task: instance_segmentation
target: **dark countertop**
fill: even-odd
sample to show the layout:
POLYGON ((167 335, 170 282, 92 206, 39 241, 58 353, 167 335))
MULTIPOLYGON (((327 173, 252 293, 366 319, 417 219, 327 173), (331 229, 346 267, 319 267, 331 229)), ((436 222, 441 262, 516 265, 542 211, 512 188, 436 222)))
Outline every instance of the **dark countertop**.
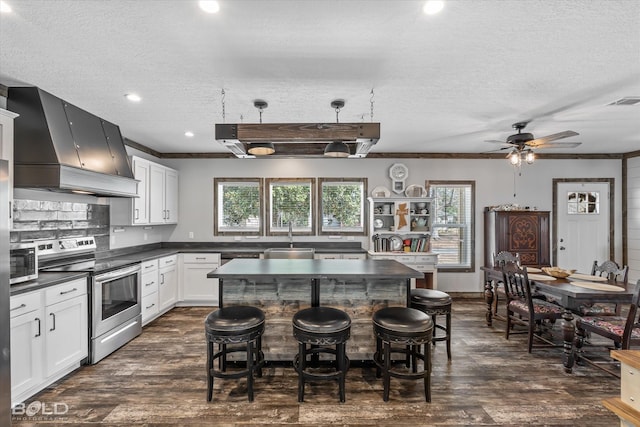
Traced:
POLYGON ((424 274, 393 260, 336 260, 282 259, 236 259, 207 274, 207 278, 218 278, 227 279, 240 278, 244 279, 263 278, 267 276, 286 278, 322 279, 329 278, 337 279, 370 278, 396 278, 401 279, 422 278, 424 274))
POLYGON ((86 278, 89 274, 82 272, 77 272, 73 273, 65 272, 39 272, 38 279, 22 283, 11 285, 10 290, 10 295, 12 296, 52 286, 81 278, 86 278))
MULTIPOLYGON (((133 262, 141 262, 181 253, 220 253, 222 258, 228 258, 258 257, 265 249, 278 247, 285 248, 289 246, 287 242, 258 242, 254 243, 236 242, 166 242, 125 248, 102 252, 95 255, 99 258, 109 258, 129 260, 133 262)), ((10 294, 15 295, 55 285, 81 277, 87 277, 87 273, 51 272, 39 272, 38 279, 10 286, 10 294)), ((368 253, 356 242, 313 242, 305 243, 299 242, 294 244, 295 247, 304 248, 313 247, 317 253, 368 253)))

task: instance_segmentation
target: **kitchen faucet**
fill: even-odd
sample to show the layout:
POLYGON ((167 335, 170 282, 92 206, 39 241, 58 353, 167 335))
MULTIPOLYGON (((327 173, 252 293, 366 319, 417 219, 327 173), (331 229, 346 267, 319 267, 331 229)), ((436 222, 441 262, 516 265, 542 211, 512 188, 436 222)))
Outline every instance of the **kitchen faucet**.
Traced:
POLYGON ((289 247, 292 248, 293 248, 293 227, 291 219, 288 224, 288 229, 289 247))

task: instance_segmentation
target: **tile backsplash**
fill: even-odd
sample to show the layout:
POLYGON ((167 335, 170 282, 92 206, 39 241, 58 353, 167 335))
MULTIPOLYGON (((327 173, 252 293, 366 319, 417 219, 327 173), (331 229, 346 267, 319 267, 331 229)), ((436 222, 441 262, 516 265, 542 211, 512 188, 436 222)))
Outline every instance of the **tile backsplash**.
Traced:
POLYGON ((13 226, 10 234, 11 242, 15 242, 81 236, 96 236, 96 242, 99 250, 109 248, 109 205, 58 201, 47 201, 15 199, 13 207, 13 226))

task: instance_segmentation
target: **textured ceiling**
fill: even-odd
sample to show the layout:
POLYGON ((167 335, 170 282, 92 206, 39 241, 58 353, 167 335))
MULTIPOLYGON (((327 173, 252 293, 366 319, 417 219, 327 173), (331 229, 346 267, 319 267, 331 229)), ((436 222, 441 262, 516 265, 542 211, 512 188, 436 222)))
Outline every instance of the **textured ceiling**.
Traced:
POLYGON ((0 16, 0 85, 33 84, 120 126, 123 136, 161 152, 227 152, 214 138, 214 124, 223 122, 221 88, 225 89, 226 122, 259 122, 253 99, 265 99, 269 104, 263 115, 263 122, 333 122, 336 116, 329 103, 338 97, 347 101, 339 117, 342 122, 370 121, 370 91, 374 89, 374 121, 381 123, 381 139, 371 152, 416 152, 481 153, 500 147, 484 140, 506 140, 513 122, 532 119, 526 130, 538 137, 570 129, 581 134, 561 142, 582 141, 578 148, 546 150, 555 153, 623 153, 640 149, 640 106, 605 106, 623 96, 640 96, 640 0, 587 0, 447 1, 443 12, 432 17, 422 13, 422 1, 220 0, 221 11, 213 16, 202 12, 195 1, 135 0, 7 0, 14 12, 0 16), (124 93, 137 92, 144 98, 138 105, 127 102, 124 93), (196 133, 192 139, 184 136, 186 129, 196 133))

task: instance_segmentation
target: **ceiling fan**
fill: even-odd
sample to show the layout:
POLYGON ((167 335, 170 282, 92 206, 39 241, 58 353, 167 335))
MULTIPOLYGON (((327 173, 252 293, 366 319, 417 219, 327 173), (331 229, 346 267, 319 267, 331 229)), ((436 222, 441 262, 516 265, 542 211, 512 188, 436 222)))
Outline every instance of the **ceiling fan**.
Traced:
POLYGON ((512 124, 512 127, 517 130, 517 133, 509 136, 506 141, 492 140, 488 140, 485 142, 497 143, 505 146, 495 151, 514 149, 519 152, 527 150, 542 148, 573 148, 579 146, 582 142, 552 142, 557 140, 573 136, 579 135, 578 133, 569 130, 534 139, 533 133, 521 133, 529 122, 525 121, 512 124))

